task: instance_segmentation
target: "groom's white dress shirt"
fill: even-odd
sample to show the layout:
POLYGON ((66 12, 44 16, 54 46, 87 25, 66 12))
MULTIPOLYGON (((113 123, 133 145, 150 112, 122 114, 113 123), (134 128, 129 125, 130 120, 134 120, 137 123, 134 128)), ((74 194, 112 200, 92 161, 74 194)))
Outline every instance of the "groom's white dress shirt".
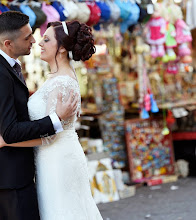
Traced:
MULTIPOLYGON (((49 115, 49 116, 52 122, 55 132, 55 133, 59 133, 59 132, 63 131, 63 128, 58 116, 57 115, 55 112, 49 115)), ((18 59, 16 60, 7 55, 5 52, 0 49, 0 55, 2 55, 7 61, 10 65, 12 67, 14 66, 16 62, 20 65, 21 65, 20 61, 18 59)))

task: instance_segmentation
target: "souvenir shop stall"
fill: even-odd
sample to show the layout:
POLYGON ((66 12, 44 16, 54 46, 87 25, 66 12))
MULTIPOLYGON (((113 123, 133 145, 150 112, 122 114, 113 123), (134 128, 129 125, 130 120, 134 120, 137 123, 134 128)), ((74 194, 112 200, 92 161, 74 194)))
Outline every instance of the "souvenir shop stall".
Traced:
MULTIPOLYGON (((80 141, 88 161, 92 193, 96 203, 115 201, 135 194, 135 184, 144 183, 151 185, 177 180, 175 166, 175 152, 173 148, 173 140, 189 139, 195 140, 195 122, 196 118, 195 103, 196 75, 192 60, 194 60, 194 41, 192 37, 195 29, 193 7, 189 1, 176 3, 172 1, 163 1, 159 3, 149 0, 142 1, 136 0, 124 1, 120 0, 90 1, 77 1, 65 0, 51 1, 3 0, 0 5, 0 12, 11 10, 21 11, 29 16, 35 39, 39 43, 48 23, 56 20, 65 21, 78 20, 92 27, 96 48, 96 52, 88 62, 73 62, 80 86, 82 101, 82 113, 76 126, 80 141)), ((23 73, 26 79, 27 85, 31 94, 37 90, 50 75, 50 71, 46 63, 40 61, 40 47, 34 44, 30 55, 25 57, 21 58, 23 73)))

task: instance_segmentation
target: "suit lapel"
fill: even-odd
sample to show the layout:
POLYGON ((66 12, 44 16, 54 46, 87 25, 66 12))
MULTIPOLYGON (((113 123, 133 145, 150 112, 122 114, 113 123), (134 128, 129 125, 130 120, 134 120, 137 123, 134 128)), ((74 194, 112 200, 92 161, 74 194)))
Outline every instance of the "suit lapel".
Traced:
POLYGON ((2 63, 5 67, 6 65, 6 67, 11 73, 15 75, 15 76, 22 84, 23 85, 25 86, 27 90, 28 90, 27 86, 25 84, 20 78, 19 76, 15 71, 10 65, 4 57, 0 55, 0 63, 2 63))

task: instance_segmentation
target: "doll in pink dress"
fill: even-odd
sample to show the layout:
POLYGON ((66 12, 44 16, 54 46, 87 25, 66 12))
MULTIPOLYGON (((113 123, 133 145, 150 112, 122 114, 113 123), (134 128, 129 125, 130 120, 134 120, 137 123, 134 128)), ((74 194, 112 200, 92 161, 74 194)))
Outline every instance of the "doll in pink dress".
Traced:
POLYGON ((151 18, 146 25, 147 31, 146 38, 149 45, 150 43, 151 47, 151 56, 155 58, 158 57, 162 57, 165 55, 165 51, 164 46, 165 40, 166 22, 164 18, 160 16, 160 5, 158 4, 155 5, 155 10, 151 18))
POLYGON ((188 43, 192 41, 192 37, 188 26, 184 21, 183 19, 183 15, 181 9, 178 5, 173 4, 169 6, 170 11, 171 11, 173 22, 175 24, 176 32, 176 40, 179 46, 178 47, 178 55, 182 57, 182 56, 186 56, 191 54, 191 51, 189 47, 188 48, 188 43))

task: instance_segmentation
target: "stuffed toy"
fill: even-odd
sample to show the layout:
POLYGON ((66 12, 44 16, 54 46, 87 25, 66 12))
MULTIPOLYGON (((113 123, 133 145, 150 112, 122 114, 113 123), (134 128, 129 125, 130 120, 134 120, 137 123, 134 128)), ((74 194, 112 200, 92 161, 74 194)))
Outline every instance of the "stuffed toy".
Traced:
POLYGON ((166 38, 165 43, 166 53, 163 58, 162 61, 166 63, 167 62, 176 60, 176 55, 173 48, 175 48, 177 45, 176 38, 175 40, 176 34, 175 25, 170 22, 174 20, 172 19, 171 18, 172 14, 170 9, 165 5, 165 6, 163 5, 161 12, 162 18, 163 16, 166 21, 166 38))
POLYGON ((155 58, 158 57, 162 57, 165 55, 165 51, 164 46, 165 41, 166 23, 165 19, 162 17, 161 16, 161 5, 157 3, 157 4, 154 5, 154 12, 152 16, 146 25, 146 31, 147 43, 150 44, 151 48, 151 56, 155 58))
POLYGON ((179 46, 178 47, 178 55, 182 57, 183 56, 190 55, 191 53, 191 51, 188 45, 188 43, 192 41, 192 38, 191 33, 188 26, 183 20, 183 16, 181 8, 177 5, 173 4, 169 6, 169 8, 171 15, 172 23, 175 24, 176 32, 176 40, 179 46))

